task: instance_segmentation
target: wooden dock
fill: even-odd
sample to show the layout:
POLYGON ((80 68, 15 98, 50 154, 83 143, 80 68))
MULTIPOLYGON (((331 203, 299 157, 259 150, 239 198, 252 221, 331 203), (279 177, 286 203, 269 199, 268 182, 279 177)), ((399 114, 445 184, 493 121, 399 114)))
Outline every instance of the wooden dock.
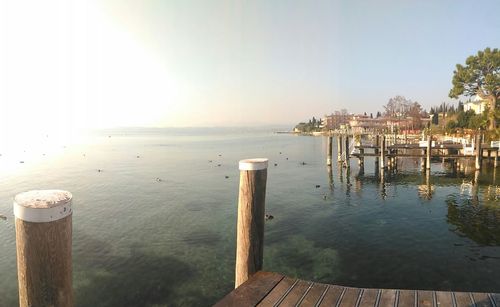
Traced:
POLYGON ((229 306, 305 306, 368 307, 406 307, 411 306, 418 307, 422 306, 429 307, 464 307, 468 306, 481 307, 500 307, 500 293, 453 292, 413 290, 379 289, 370 289, 347 287, 318 283, 291 278, 277 273, 259 271, 251 277, 244 283, 227 295, 214 306, 220 307, 229 306))

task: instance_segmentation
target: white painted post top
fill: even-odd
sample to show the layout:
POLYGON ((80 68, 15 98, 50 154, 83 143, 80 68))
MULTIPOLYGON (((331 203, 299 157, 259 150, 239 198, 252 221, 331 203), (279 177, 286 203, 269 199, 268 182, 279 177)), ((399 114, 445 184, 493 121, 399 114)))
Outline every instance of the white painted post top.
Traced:
POLYGON ((39 223, 44 222, 52 222, 64 218, 72 213, 72 194, 69 192, 61 190, 33 190, 15 195, 13 207, 15 217, 28 222, 35 222, 39 223))
POLYGON ((267 169, 268 167, 268 159, 266 158, 255 158, 251 159, 247 159, 241 160, 239 162, 239 170, 251 171, 256 170, 260 170, 267 169))

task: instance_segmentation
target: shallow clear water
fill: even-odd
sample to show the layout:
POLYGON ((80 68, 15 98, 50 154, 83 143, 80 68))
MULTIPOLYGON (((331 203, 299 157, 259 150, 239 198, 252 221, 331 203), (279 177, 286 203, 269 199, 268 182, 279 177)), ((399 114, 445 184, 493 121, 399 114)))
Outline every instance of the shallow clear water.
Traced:
MULTIPOLYGON (((266 211, 276 218, 266 222, 264 261, 264 269, 317 281, 363 287, 490 291, 500 292, 500 192, 497 187, 498 171, 487 165, 479 176, 477 185, 467 185, 474 180, 474 173, 454 173, 440 162, 433 163, 431 176, 427 179, 417 168, 414 160, 400 161, 400 173, 385 176, 382 184, 371 159, 366 160, 364 174, 360 175, 356 160, 352 158, 350 174, 335 164, 330 177, 325 164, 326 139, 319 137, 306 137, 278 134, 263 130, 225 129, 129 129, 95 133, 87 144, 62 148, 54 153, 29 157, 29 147, 23 164, 16 164, 16 171, 0 174, 0 213, 8 217, 0 223, 0 306, 16 306, 17 288, 14 221, 12 214, 12 197, 17 193, 32 189, 58 188, 70 191, 74 194, 73 246, 74 286, 77 306, 204 306, 212 304, 232 289, 234 270, 236 214, 238 183, 238 160, 253 157, 266 157, 270 159, 267 190, 266 211)), ((3 154, 4 166, 9 157, 3 154)))

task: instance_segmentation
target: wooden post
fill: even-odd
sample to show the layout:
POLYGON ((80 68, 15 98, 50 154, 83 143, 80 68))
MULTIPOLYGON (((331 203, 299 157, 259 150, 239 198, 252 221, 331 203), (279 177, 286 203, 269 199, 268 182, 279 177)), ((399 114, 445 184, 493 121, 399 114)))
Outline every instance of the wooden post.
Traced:
POLYGON ((332 163, 332 136, 328 136, 327 145, 327 164, 329 167, 332 163))
POLYGON ((494 160, 494 167, 496 168, 498 164, 498 151, 500 150, 498 147, 496 151, 495 149, 494 160))
POLYGON ((375 161, 375 169, 378 169, 379 165, 379 142, 380 140, 379 135, 376 135, 375 148, 374 147, 375 161))
POLYGON ((364 148, 360 148, 359 151, 359 166, 362 167, 364 166, 364 148))
POLYGON ((250 159, 239 161, 240 177, 237 230, 236 264, 235 271, 235 288, 242 284, 253 274, 262 269, 263 259, 264 233, 265 207, 265 199, 267 176, 268 159, 250 159))
POLYGON ((349 154, 349 137, 347 133, 346 132, 345 139, 345 157, 346 167, 348 168, 350 167, 349 154))
POLYGON ((382 135, 380 145, 380 159, 379 164, 381 169, 384 169, 385 167, 385 153, 386 149, 385 147, 386 139, 385 135, 382 135))
POLYGON ((430 170, 431 166, 431 160, 432 142, 432 136, 430 135, 429 134, 428 139, 426 155, 426 169, 429 170, 430 170))
POLYGON ((338 162, 342 162, 342 154, 343 156, 342 149, 342 137, 339 133, 339 135, 337 135, 337 158, 338 162))
POLYGON ((69 192, 58 190, 37 190, 17 194, 13 206, 15 218, 18 282, 19 286, 19 303, 20 307, 31 306, 73 306, 72 273, 72 196, 69 192))
POLYGON ((476 138, 476 149, 475 166, 476 170, 480 170, 481 168, 482 157, 481 136, 479 133, 476 138))

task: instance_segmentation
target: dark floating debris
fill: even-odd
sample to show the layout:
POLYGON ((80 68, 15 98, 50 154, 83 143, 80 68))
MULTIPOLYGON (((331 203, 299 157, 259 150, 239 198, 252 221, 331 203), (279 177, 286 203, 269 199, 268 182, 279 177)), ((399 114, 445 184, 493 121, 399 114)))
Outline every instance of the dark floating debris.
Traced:
POLYGON ((316 188, 320 188, 320 185, 315 185, 316 188))
POLYGON ((211 163, 214 161, 210 160, 207 162, 211 163))
POLYGON ((279 154, 282 154, 282 152, 279 152, 279 154))
POLYGON ((230 177, 226 175, 225 178, 228 179, 230 177))
POLYGON ((308 163, 304 162, 301 162, 301 165, 306 165, 308 163))
POLYGON ((286 157, 286 160, 288 160, 288 157, 286 157))
POLYGON ((274 219, 274 216, 270 214, 265 214, 265 220, 270 220, 274 219))
POLYGON ((274 163, 274 166, 278 166, 278 164, 276 163, 274 163))
POLYGON ((5 220, 7 220, 7 217, 4 215, 0 214, 0 219, 5 220))
POLYGON ((24 164, 22 163, 26 163, 23 161, 19 161, 19 163, 24 164))
POLYGON ((220 165, 222 164, 217 164, 218 167, 222 166, 220 165))
POLYGON ((139 154, 138 156, 137 154, 136 158, 140 158, 139 154))
POLYGON ((157 182, 161 182, 162 180, 162 179, 158 177, 155 179, 157 182))
POLYGON ((221 157, 223 155, 220 154, 217 156, 221 157))
POLYGON ((83 157, 86 157, 86 154, 83 154, 83 157))
POLYGON ((323 197, 324 200, 327 200, 327 196, 325 194, 323 197))
POLYGON ((103 172, 103 170, 101 169, 97 169, 98 172, 103 172))

